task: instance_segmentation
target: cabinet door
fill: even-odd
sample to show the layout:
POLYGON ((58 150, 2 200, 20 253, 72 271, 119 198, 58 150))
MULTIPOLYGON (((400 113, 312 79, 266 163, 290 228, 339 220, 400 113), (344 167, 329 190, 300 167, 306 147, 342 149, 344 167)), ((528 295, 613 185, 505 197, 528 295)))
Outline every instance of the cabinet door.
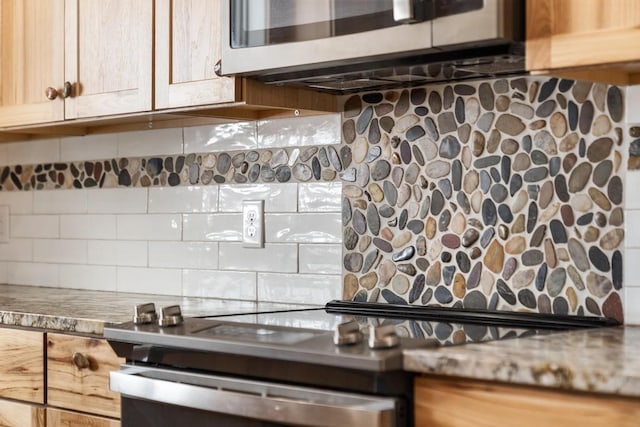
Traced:
POLYGON ((596 65, 610 65, 607 70, 622 70, 631 74, 637 73, 638 67, 625 67, 624 64, 640 60, 640 3, 636 0, 538 0, 526 2, 526 19, 527 43, 526 50, 527 70, 545 70, 569 68, 590 67, 596 65))
POLYGON ((45 408, 11 401, 0 400, 0 426, 7 427, 45 427, 45 408))
POLYGON ((152 92, 153 16, 153 0, 65 0, 65 79, 74 85, 74 92, 72 97, 66 99, 65 118, 71 119, 147 111, 151 109, 152 92))
POLYGON ((234 79, 230 77, 218 78, 214 71, 214 66, 220 58, 220 0, 156 0, 156 27, 155 108, 159 109, 220 103, 234 101, 236 95, 234 79))
POLYGON ((47 401, 49 405, 118 418, 120 417, 120 395, 109 390, 109 372, 118 370, 124 359, 118 358, 106 340, 51 333, 47 337, 47 401))
POLYGON ((61 88, 64 81, 64 0, 1 0, 0 5, 0 127, 57 121, 64 119, 64 102, 62 98, 48 100, 44 94, 47 87, 61 88))
POLYGON ((66 411, 50 408, 46 408, 47 427, 116 427, 120 427, 120 421, 111 419, 66 411))
POLYGON ((44 344, 43 333, 32 331, 0 328, 0 396, 9 398, 37 403, 44 403, 44 344))

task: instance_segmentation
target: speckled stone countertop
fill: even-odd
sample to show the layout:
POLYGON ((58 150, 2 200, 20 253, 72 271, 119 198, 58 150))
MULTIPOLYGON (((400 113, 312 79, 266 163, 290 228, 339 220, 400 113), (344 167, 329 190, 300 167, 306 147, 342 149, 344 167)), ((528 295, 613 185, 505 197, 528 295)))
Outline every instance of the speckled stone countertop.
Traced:
POLYGON ((545 335, 426 350, 406 350, 404 364, 406 370, 424 373, 527 385, 535 385, 577 391, 595 392, 640 397, 640 326, 622 326, 616 327, 559 332, 545 335))
POLYGON ((158 310, 163 306, 180 304, 184 316, 197 316, 219 314, 244 313, 282 309, 295 307, 291 305, 215 299, 111 292, 10 285, 0 285, 0 324, 38 328, 60 331, 102 335, 105 323, 119 323, 131 320, 135 304, 154 302, 158 310))

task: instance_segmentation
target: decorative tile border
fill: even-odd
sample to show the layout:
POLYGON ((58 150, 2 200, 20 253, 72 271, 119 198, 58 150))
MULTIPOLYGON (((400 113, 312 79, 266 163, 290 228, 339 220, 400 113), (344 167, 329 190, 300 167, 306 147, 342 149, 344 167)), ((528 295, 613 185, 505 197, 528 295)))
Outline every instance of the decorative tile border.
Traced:
POLYGON ((340 155, 334 146, 310 146, 301 148, 285 148, 274 150, 258 150, 133 158, 117 158, 106 160, 7 166, 2 168, 0 174, 0 191, 29 190, 39 190, 100 187, 99 188, 169 186, 204 184, 294 182, 334 181, 338 172, 342 171, 342 165, 351 163, 348 150, 341 150, 340 155))
POLYGON ((343 190, 344 297, 353 299, 469 308, 519 310, 559 314, 602 315, 622 320, 620 290, 622 285, 623 185, 620 177, 623 107, 622 93, 617 87, 562 79, 516 78, 353 95, 345 101, 342 158, 351 160, 340 175, 345 184, 343 190))

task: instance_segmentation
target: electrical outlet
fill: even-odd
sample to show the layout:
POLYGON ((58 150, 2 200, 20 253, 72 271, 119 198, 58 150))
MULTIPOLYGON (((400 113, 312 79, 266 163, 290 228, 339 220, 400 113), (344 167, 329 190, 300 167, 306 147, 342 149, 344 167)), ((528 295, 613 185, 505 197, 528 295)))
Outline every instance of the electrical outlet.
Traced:
POLYGON ((9 243, 9 206, 5 205, 0 206, 0 243, 9 243))
POLYGON ((264 248, 264 200, 243 200, 243 219, 242 223, 243 229, 242 247, 264 248))

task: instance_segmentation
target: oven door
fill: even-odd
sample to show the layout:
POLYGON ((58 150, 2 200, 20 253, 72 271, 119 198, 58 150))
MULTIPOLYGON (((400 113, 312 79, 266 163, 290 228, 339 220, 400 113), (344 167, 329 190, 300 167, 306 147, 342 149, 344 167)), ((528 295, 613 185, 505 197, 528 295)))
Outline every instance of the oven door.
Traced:
POLYGON ((242 426, 341 426, 395 427, 403 425, 399 418, 402 403, 397 399, 386 397, 376 397, 271 383, 172 370, 134 366, 123 366, 121 370, 110 374, 110 389, 122 394, 122 426, 127 427, 190 425, 188 426, 221 425, 229 427, 242 426))
POLYGON ((221 74, 245 74, 268 70, 272 71, 284 68, 301 70, 319 63, 341 65, 365 57, 394 54, 431 48, 433 0, 316 0, 310 1, 288 0, 222 0, 222 51, 221 74))

